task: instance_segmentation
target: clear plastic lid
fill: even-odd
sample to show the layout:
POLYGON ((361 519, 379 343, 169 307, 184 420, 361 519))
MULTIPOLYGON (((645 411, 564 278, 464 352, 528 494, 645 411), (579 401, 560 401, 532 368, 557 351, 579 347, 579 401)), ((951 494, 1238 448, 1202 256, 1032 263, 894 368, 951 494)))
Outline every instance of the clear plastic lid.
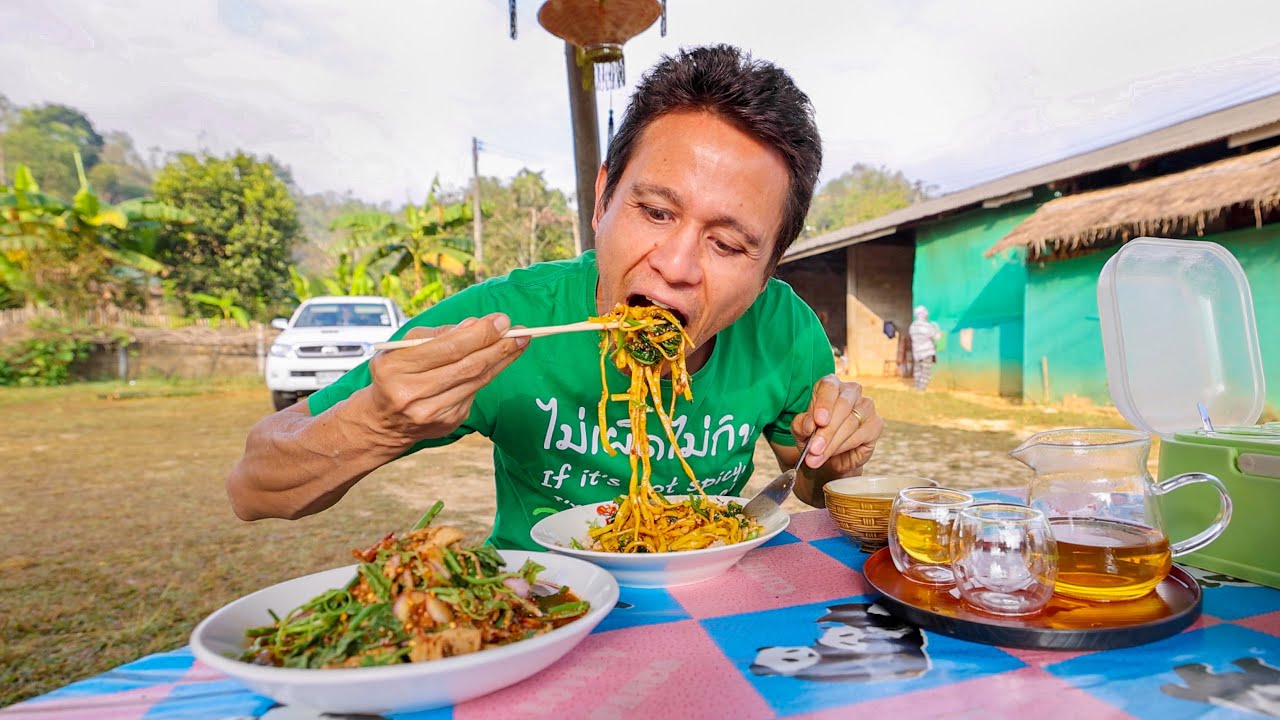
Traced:
POLYGON ((1196 403, 1204 403, 1215 426, 1248 426, 1256 423, 1263 409, 1265 385, 1249 283, 1237 259, 1223 247, 1212 242, 1140 237, 1125 244, 1102 268, 1097 289, 1100 320, 1111 397, 1121 414, 1134 426, 1166 437, 1202 426, 1196 403))

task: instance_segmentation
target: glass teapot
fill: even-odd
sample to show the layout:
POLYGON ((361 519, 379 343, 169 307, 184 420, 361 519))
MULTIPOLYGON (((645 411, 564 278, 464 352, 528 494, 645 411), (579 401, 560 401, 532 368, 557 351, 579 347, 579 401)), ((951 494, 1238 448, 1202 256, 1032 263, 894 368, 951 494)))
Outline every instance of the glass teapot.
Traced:
POLYGON ((1121 429, 1065 429, 1036 433, 1010 454, 1034 471, 1027 502, 1047 515, 1057 544, 1060 567, 1054 593, 1091 601, 1131 600, 1147 594, 1167 576, 1171 568, 1171 558, 1200 549, 1218 537, 1229 522, 1232 506, 1228 492, 1217 477, 1202 473, 1184 473, 1156 483, 1146 469, 1152 440, 1143 432, 1121 429), (1171 545, 1166 535, 1156 497, 1192 483, 1208 483, 1218 491, 1221 499, 1220 511, 1207 530, 1171 545))

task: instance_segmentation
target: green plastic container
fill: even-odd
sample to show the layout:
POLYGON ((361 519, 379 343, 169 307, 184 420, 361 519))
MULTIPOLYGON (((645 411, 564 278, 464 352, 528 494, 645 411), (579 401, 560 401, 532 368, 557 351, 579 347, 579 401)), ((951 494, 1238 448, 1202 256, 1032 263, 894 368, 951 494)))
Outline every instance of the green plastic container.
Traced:
MULTIPOLYGON (((1118 410, 1134 426, 1161 437, 1158 479, 1189 472, 1209 473, 1221 479, 1234 504, 1231 519, 1224 533, 1202 550, 1178 557, 1175 562, 1280 588, 1280 425, 1257 425, 1266 395, 1251 293, 1241 264, 1222 246, 1206 241, 1141 238, 1127 243, 1105 264, 1098 281, 1098 302, 1110 394, 1118 410)), ((1159 498, 1166 531, 1172 541, 1184 540, 1209 526, 1219 509, 1218 494, 1203 484, 1181 488, 1159 498)))
MULTIPOLYGON (((1270 439, 1235 432, 1229 428, 1218 428, 1211 434, 1200 431, 1180 433, 1162 442, 1159 455, 1159 478, 1163 479, 1184 472, 1204 472, 1217 476, 1226 487, 1234 505, 1232 518, 1223 534, 1202 550, 1179 557, 1178 562, 1280 589, 1280 430, 1270 430, 1270 439)), ((1170 539, 1176 541, 1188 537, 1209 525, 1218 509, 1218 495, 1212 488, 1193 484, 1162 497, 1161 507, 1170 539)))

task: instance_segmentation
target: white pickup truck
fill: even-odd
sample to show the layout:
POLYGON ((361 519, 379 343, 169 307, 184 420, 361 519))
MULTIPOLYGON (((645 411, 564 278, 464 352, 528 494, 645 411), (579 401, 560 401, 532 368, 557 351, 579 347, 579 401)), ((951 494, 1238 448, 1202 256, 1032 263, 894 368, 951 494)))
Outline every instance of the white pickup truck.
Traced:
POLYGON ((300 398, 324 387, 364 361, 374 353, 371 345, 388 339, 407 319, 394 300, 378 296, 319 296, 304 301, 288 320, 278 318, 272 321, 272 326, 283 331, 272 344, 265 366, 265 376, 275 409, 280 410, 295 404, 300 398))

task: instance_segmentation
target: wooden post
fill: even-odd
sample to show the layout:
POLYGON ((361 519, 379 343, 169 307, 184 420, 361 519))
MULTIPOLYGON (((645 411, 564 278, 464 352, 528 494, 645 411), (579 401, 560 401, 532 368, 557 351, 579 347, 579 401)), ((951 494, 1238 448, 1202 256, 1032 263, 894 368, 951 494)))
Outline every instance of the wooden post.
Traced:
POLYGON ((577 48, 566 41, 565 46, 566 69, 573 135, 576 176, 578 251, 582 252, 594 248, 594 233, 591 223, 594 214, 595 182, 600 167, 599 130, 595 95, 592 90, 583 88, 583 71, 577 64, 577 48))
POLYGON ((478 173, 478 155, 480 142, 473 136, 472 141, 473 171, 473 239, 475 254, 477 276, 484 276, 484 262, 482 224, 482 215, 480 193, 480 177, 478 173))
POLYGON ((1042 382, 1043 402, 1047 404, 1051 401, 1050 394, 1050 379, 1047 355, 1042 355, 1041 363, 1042 367, 1042 382))
POLYGON ((255 322, 256 338, 256 355, 258 372, 261 375, 265 373, 266 352, 264 325, 260 322, 255 322))
POLYGON ((863 371, 861 364, 861 349, 859 341, 859 325, 857 268, 856 245, 852 245, 846 248, 846 311, 845 315, 846 337, 845 355, 847 372, 855 376, 861 375, 863 371))

